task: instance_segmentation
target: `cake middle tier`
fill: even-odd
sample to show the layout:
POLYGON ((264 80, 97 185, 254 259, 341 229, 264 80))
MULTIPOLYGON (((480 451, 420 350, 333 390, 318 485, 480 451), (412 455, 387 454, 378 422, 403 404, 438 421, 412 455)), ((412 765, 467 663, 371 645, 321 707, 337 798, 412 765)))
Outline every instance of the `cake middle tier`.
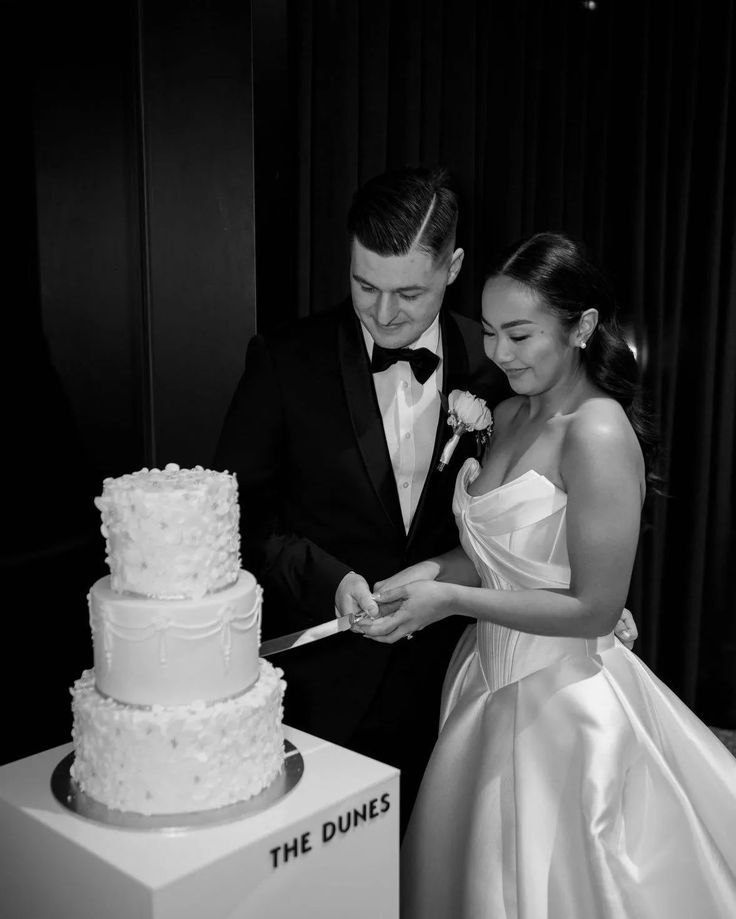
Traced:
POLYGON ((258 657, 260 641, 261 589, 251 573, 242 571, 233 586, 196 600, 159 600, 111 591, 109 576, 102 578, 93 585, 88 598, 94 653, 94 666, 97 690, 104 695, 127 704, 175 706, 200 701, 207 703, 222 700, 241 693, 255 682, 258 676, 258 657))

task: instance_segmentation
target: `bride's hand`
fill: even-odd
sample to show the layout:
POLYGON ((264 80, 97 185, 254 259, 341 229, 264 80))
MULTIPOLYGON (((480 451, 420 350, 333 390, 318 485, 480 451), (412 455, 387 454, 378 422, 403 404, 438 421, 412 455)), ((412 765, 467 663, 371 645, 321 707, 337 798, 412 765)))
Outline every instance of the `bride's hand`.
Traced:
POLYGON ((431 623, 446 617, 450 613, 452 585, 438 581, 417 580, 392 588, 383 587, 374 597, 382 610, 386 606, 396 605, 396 610, 371 621, 362 621, 357 628, 365 635, 383 643, 393 643, 403 638, 407 638, 431 623))
POLYGON ((439 572, 439 566, 431 560, 426 560, 405 568, 388 578, 375 582, 373 589, 373 596, 379 604, 379 616, 383 617, 397 611, 401 604, 401 600, 386 601, 382 599, 385 594, 391 595, 391 591, 416 581, 433 581, 439 572))

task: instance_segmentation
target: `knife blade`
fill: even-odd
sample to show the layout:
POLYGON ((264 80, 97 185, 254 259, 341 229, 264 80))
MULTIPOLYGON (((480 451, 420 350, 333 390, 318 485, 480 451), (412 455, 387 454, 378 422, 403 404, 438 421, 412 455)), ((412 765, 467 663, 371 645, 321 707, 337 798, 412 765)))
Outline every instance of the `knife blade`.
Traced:
POLYGON ((363 615, 356 616, 351 614, 340 617, 336 617, 326 622, 272 639, 267 640, 261 644, 259 653, 261 657, 265 657, 319 640, 349 629, 353 624, 363 618, 363 615))

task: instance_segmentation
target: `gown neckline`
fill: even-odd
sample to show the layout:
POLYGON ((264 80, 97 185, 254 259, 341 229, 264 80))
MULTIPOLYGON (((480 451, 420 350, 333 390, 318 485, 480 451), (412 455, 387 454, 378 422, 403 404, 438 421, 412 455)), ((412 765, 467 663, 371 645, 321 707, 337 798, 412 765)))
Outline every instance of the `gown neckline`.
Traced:
MULTIPOLYGON (((488 497, 512 485, 517 484, 529 477, 533 476, 545 481, 562 494, 567 494, 562 489, 544 475, 539 473, 535 469, 531 469, 489 490, 477 495, 471 494, 468 489, 468 484, 464 475, 462 482, 464 491, 469 499, 473 500, 477 500, 488 497)), ((469 462, 475 465, 476 469, 480 467, 479 461, 474 458, 469 458, 469 462)))

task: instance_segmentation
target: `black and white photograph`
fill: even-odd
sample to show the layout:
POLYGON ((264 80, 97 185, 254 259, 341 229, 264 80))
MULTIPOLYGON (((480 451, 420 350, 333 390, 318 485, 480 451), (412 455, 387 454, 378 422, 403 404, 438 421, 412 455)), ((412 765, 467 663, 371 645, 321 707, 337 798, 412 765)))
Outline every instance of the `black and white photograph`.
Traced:
POLYGON ((2 625, 6 711, 0 758, 0 915, 9 919, 735 919, 736 899, 736 0, 635 0, 122 0, 58 3, 4 0, 4 238, 2 625))

